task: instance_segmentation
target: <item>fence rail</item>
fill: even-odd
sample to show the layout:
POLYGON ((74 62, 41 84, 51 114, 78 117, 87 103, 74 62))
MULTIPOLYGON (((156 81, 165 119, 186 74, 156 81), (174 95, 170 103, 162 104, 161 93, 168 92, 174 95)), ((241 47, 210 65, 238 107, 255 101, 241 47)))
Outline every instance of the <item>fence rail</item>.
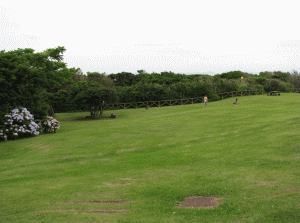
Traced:
MULTIPOLYGON (((154 101, 134 102, 122 103, 106 104, 106 109, 109 108, 121 108, 125 109, 134 108, 140 108, 157 107, 170 106, 179 105, 192 104, 199 103, 203 103, 203 98, 201 97, 197 97, 195 98, 178 99, 170 100, 154 101)), ((263 89, 259 89, 261 90, 254 90, 236 91, 220 93, 218 94, 221 100, 229 97, 234 97, 252 95, 262 94, 264 93, 263 89)))
POLYGON ((137 102, 123 103, 106 104, 106 108, 112 108, 116 107, 125 109, 132 108, 138 108, 157 107, 170 106, 179 105, 192 104, 196 103, 200 103, 204 100, 200 97, 196 97, 198 98, 177 99, 173 100, 154 101, 137 102))
POLYGON ((292 88, 290 92, 295 93, 300 93, 300 88, 293 88, 293 90, 292 88))
POLYGON ((264 94, 264 90, 262 89, 256 89, 258 90, 253 90, 237 91, 233 91, 229 92, 219 93, 220 98, 224 99, 230 97, 247 96, 251 95, 264 94))

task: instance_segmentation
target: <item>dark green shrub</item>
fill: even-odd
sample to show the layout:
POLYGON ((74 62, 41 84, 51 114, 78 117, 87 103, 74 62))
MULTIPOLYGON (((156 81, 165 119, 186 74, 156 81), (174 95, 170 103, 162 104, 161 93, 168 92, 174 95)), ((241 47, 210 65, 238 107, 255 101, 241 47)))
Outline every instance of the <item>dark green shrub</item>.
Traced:
POLYGON ((209 97, 209 101, 211 102, 220 100, 220 97, 215 93, 211 93, 207 96, 209 97))
POLYGON ((264 89, 264 86, 259 84, 256 84, 255 87, 257 89, 264 89))
POLYGON ((238 86, 238 91, 242 91, 247 90, 247 85, 243 84, 242 84, 238 86))

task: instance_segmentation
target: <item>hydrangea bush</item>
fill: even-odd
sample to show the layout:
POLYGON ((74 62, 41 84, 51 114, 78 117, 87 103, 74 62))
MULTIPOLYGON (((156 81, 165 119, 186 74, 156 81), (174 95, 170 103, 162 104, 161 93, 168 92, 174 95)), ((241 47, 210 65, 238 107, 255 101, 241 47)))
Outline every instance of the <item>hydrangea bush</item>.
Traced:
POLYGON ((46 119, 43 123, 43 133, 52 133, 52 132, 56 133, 56 130, 59 129, 60 126, 58 121, 52 117, 51 116, 47 116, 47 121, 46 119))
POLYGON ((4 116, 6 121, 4 123, 4 128, 0 129, 0 137, 5 140, 8 139, 14 139, 28 137, 32 136, 36 136, 40 134, 40 126, 36 123, 34 122, 34 118, 32 114, 25 108, 20 107, 20 108, 13 109, 9 114, 4 116))

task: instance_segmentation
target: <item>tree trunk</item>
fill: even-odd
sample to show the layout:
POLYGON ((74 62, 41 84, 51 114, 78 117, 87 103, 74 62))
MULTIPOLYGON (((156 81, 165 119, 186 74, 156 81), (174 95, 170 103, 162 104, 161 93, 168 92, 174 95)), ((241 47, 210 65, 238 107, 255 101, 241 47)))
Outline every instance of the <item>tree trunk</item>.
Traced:
POLYGON ((91 117, 93 117, 93 107, 94 106, 90 105, 90 109, 91 117))
POLYGON ((103 107, 101 105, 100 112, 100 117, 102 117, 103 113, 103 107))

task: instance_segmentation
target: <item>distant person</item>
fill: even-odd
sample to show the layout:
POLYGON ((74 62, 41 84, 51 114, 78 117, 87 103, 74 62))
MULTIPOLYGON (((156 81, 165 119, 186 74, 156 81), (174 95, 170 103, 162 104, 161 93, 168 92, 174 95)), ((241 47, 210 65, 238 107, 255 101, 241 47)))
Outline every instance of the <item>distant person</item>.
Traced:
POLYGON ((206 94, 204 98, 203 97, 204 101, 204 106, 207 106, 208 98, 206 94))
POLYGON ((237 100, 239 99, 235 99, 234 103, 232 104, 235 106, 236 106, 237 100))

